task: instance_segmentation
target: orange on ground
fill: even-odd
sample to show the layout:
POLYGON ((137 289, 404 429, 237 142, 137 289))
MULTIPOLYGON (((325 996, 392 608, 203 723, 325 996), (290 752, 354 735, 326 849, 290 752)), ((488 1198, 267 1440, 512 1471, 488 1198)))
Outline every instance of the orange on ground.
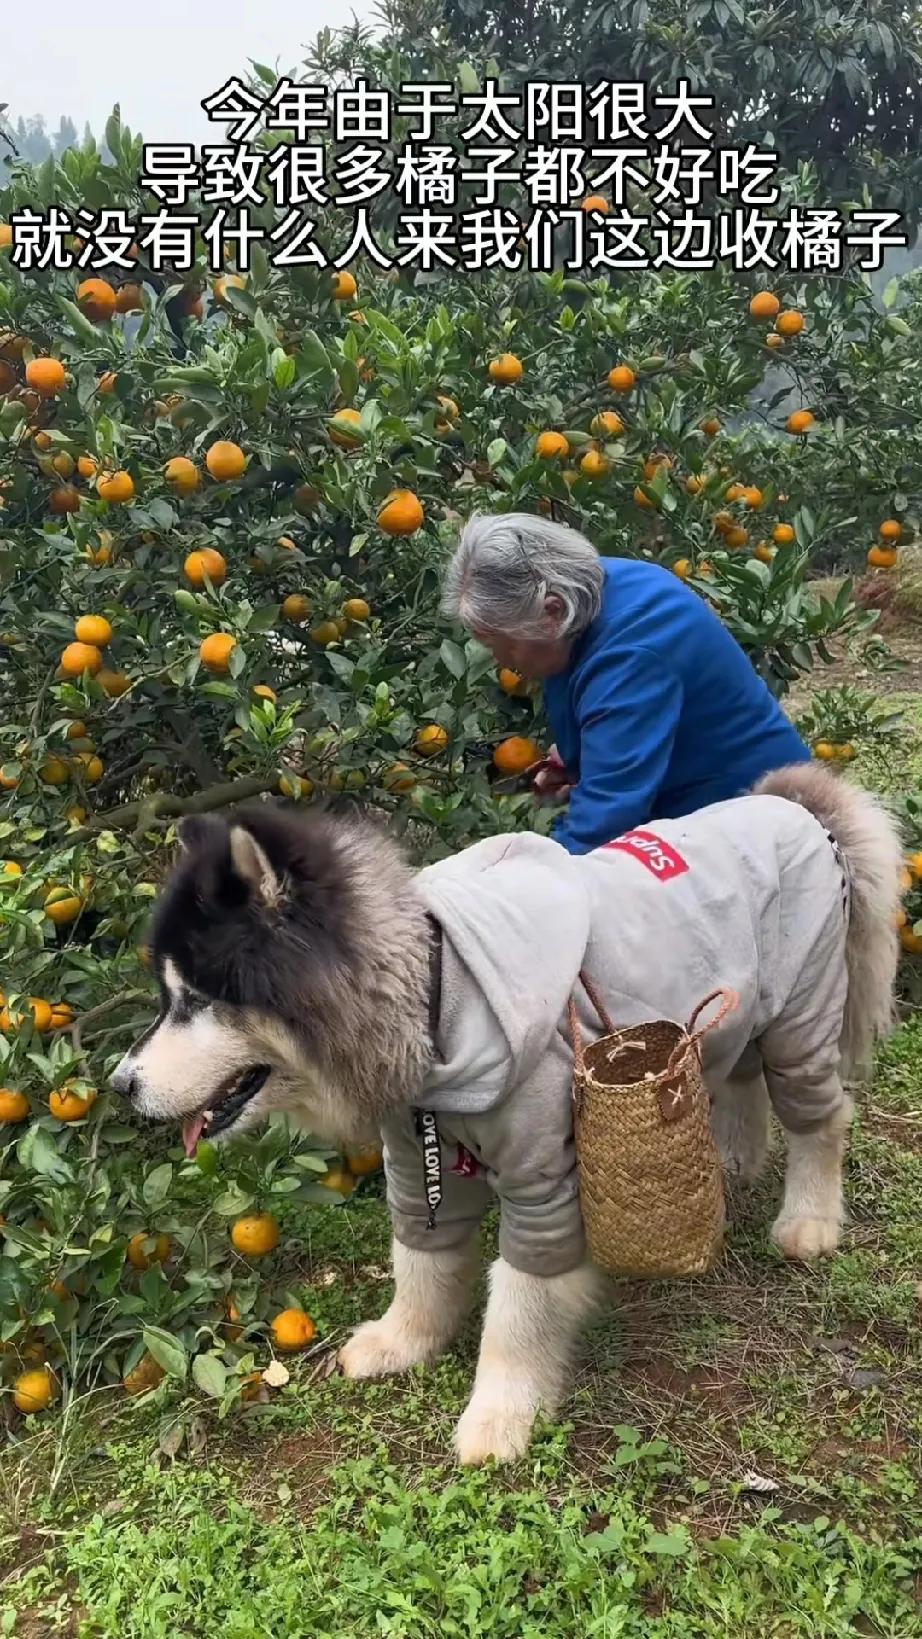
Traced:
POLYGON ((679 558, 672 566, 672 571, 681 581, 687 581, 691 569, 691 564, 689 558, 679 558))
POLYGON ((387 496, 378 513, 377 520, 379 526, 385 534, 394 537, 405 537, 414 533, 424 524, 425 514, 423 506, 416 494, 408 489, 396 489, 387 496))
POLYGON ((592 481, 604 479, 609 473, 611 469, 611 463, 599 450, 589 450, 582 458, 579 464, 581 473, 592 481))
POLYGON ((294 1352, 304 1347, 313 1340, 316 1334, 316 1328, 312 1319, 305 1311, 295 1308, 289 1308, 276 1315, 272 1321, 271 1327, 274 1344, 280 1352, 294 1352))
POLYGON ((178 493, 183 495, 193 493, 201 486, 201 474, 199 469, 191 459, 181 456, 170 458, 165 467, 164 474, 166 481, 170 483, 178 493))
POLYGON ((75 641, 66 646, 61 656, 60 663, 64 675, 69 678, 79 678, 86 672, 95 675, 102 667, 102 655, 97 645, 81 641, 75 641))
POLYGON ((795 541, 796 537, 795 531, 792 525, 785 523, 780 523, 773 528, 772 537, 776 545, 790 545, 795 541))
POLYGON ((229 669, 230 658, 237 641, 233 635, 222 632, 211 634, 201 641, 199 652, 201 661, 210 670, 220 674, 226 674, 229 669))
POLYGON ((751 299, 749 311, 752 317, 762 319, 773 319, 779 312, 781 303, 777 296, 768 291, 760 291, 751 299))
POLYGON ((89 1112, 98 1095, 95 1089, 88 1089, 85 1098, 65 1086, 52 1092, 49 1099, 49 1109, 52 1116, 63 1123, 70 1123, 83 1119, 89 1112))
POLYGON ((58 516, 74 513, 79 509, 80 501, 80 495, 76 488, 70 485, 62 485, 53 490, 49 498, 49 509, 52 514, 58 516))
POLYGON ((133 479, 127 471, 119 470, 112 474, 99 478, 97 482, 97 492, 102 500, 115 504, 126 504, 134 498, 135 492, 135 487, 133 479))
MULTIPOLYGON (((349 435, 348 431, 332 425, 329 430, 331 441, 339 447, 348 448, 353 448, 361 441, 349 435)), ((347 408, 338 412, 337 419, 348 424, 358 426, 361 420, 361 412, 355 408, 347 408)))
POLYGON ((123 1379, 123 1387, 129 1396, 137 1396, 158 1386, 166 1374, 164 1369, 149 1352, 145 1354, 140 1361, 123 1379))
POLYGON ((116 309, 116 293, 112 285, 100 278, 90 278, 81 282, 76 293, 78 304, 85 316, 93 322, 102 322, 110 318, 116 309))
POLYGON ((414 742, 416 751, 422 756, 431 757, 439 755, 447 749, 449 742, 449 733, 441 724, 429 724, 424 726, 418 731, 414 742))
POLYGON ((886 519, 879 525, 879 535, 883 540, 894 544, 900 542, 902 535, 902 525, 898 520, 892 519, 886 519))
POLYGON ((225 559, 218 551, 212 548, 206 548, 189 553, 184 564, 184 574, 192 585, 200 588, 206 586, 206 579, 214 586, 219 586, 226 579, 227 567, 225 559))
POLYGON ((146 1270, 153 1263, 165 1263, 170 1256, 171 1246, 170 1236, 165 1233, 142 1231, 133 1235, 129 1240, 126 1256, 133 1267, 140 1270, 146 1270))
POLYGON ((96 674, 96 681, 110 698, 119 698, 131 688, 131 678, 126 672, 104 668, 96 674))
POLYGON ((22 1092, 6 1088, 0 1088, 0 1123, 7 1123, 11 1124, 20 1123, 28 1118, 30 1111, 30 1105, 28 1100, 22 1092))
POLYGON ((492 760, 498 771, 507 776, 519 776, 540 759, 542 751, 535 740, 521 736, 511 736, 500 743, 494 750, 492 760))
POLYGON ((795 309, 781 311, 775 322, 775 331, 783 337, 792 337, 802 332, 805 325, 804 315, 795 309))
POLYGON ((520 380, 524 372, 524 367, 521 360, 514 354, 510 352, 506 352, 492 359, 488 366, 488 373, 491 379, 498 384, 505 386, 510 385, 520 380))
POLYGON ((803 409, 794 412, 787 418, 786 427, 787 431, 794 435, 804 434, 815 425, 815 417, 811 411, 803 409))
POLYGON ((347 270, 339 270, 333 276, 333 300, 344 301, 353 299, 357 293, 357 282, 352 273, 347 270))
POLYGON ((23 1373, 16 1378, 13 1385, 13 1401, 17 1408, 25 1414, 33 1414, 44 1410, 55 1397, 56 1391, 55 1381, 48 1367, 40 1368, 23 1373))
POLYGON ((569 452, 569 443, 562 433, 551 430, 547 430, 540 433, 537 437, 535 446, 537 455, 541 458, 547 460, 566 456, 569 452))
POLYGON ((311 600, 302 594, 293 593, 288 595, 284 600, 281 606, 281 614, 285 619, 294 623, 305 623, 309 618, 312 611, 311 600))
POLYGON ((612 390, 626 394, 632 390, 636 382, 636 374, 630 366, 620 365, 612 368, 608 375, 608 385, 612 390))
POLYGON ((271 1213, 263 1212, 242 1217, 235 1221, 231 1229, 230 1238, 235 1249, 246 1256, 255 1257, 266 1255, 277 1246, 279 1239, 279 1228, 277 1220, 271 1213))
POLYGON ((238 444, 227 440, 218 440, 210 446, 206 454, 205 463, 209 473, 216 481, 230 481, 239 478, 246 469, 246 456, 238 444))
POLYGON ((348 599, 343 605, 342 614, 350 621, 357 623, 367 622, 371 614, 371 608, 365 599, 357 597, 348 599))
POLYGON ((876 545, 871 547, 867 555, 867 561, 871 567, 888 570, 894 568, 898 560, 898 552, 896 546, 882 546, 876 545))
POLYGON ((85 615, 78 618, 74 630, 76 639, 80 642, 101 648, 106 646, 111 640, 113 632, 110 622, 104 617, 96 615, 85 615))
POLYGON ((126 283, 120 287, 116 294, 115 303, 115 310, 120 314, 126 314, 142 310, 144 304, 142 288, 136 283, 126 283))
POLYGON ((333 1192, 346 1196, 351 1194, 355 1185, 355 1179, 347 1169, 338 1166, 329 1169, 324 1175, 317 1180, 321 1186, 326 1188, 333 1192))

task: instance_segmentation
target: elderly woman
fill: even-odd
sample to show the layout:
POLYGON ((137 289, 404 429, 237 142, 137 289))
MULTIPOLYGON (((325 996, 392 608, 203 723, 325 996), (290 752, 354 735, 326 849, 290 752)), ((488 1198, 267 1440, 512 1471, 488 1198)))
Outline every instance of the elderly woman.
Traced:
POLYGON ((534 781, 539 794, 571 799, 553 834, 572 854, 586 853, 652 818, 675 818, 742 793, 769 772, 811 756, 764 682, 709 606, 664 568, 638 559, 603 559, 579 533, 528 513, 476 516, 466 525, 446 578, 443 607, 491 649, 499 664, 543 682, 545 705, 557 746, 534 781))

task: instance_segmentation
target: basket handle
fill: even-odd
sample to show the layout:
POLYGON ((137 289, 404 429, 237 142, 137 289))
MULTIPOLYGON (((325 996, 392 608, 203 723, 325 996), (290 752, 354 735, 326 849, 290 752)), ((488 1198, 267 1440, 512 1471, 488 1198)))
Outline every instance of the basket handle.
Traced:
MULTIPOLYGON (((581 970, 579 978, 607 1034, 615 1034, 616 1027, 603 1003, 595 985, 586 972, 581 970)), ((582 1037, 575 1000, 571 997, 568 1003, 568 1015, 573 1047, 575 1068, 581 1076, 584 1072, 584 1057, 582 1037)))
POLYGON ((698 1051, 700 1043, 708 1033, 719 1027, 723 1020, 739 1006, 739 994, 728 987, 719 987, 703 999, 695 1009, 686 1027, 685 1038, 677 1043, 670 1057, 665 1073, 668 1078, 673 1074, 678 1064, 692 1046, 698 1051), (715 1017, 700 1029, 695 1028, 703 1012, 715 1001, 720 1001, 721 1005, 715 1017))

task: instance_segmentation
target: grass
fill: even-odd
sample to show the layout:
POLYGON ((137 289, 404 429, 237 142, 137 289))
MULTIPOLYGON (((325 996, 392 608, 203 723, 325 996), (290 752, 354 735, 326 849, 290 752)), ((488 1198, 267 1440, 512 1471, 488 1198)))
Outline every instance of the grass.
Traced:
MULTIPOLYGON (((714 1639, 844 1639, 849 1636, 922 1636, 922 1018, 916 1013, 881 1053, 875 1084, 863 1102, 848 1162, 848 1196, 853 1215, 840 1256, 817 1270, 786 1266, 766 1241, 779 1172, 731 1200, 732 1238, 721 1267, 701 1282, 619 1286, 607 1314, 587 1338, 565 1422, 542 1429, 526 1459, 510 1470, 464 1473, 451 1462, 451 1431, 471 1386, 477 1325, 446 1360, 392 1383, 361 1385, 323 1376, 323 1357, 294 1366, 288 1386, 220 1423, 209 1404, 164 1387, 138 1405, 109 1390, 72 1402, 67 1419, 36 1420, 0 1460, 0 1633, 31 1639, 61 1633, 88 1639, 251 1639, 266 1633, 292 1639, 455 1639, 714 1639)), ((313 1209, 298 1226, 303 1262, 285 1273, 330 1341, 388 1302, 388 1223, 375 1179, 344 1209, 313 1209)), ((922 700, 907 699, 907 720, 922 732, 922 700)))

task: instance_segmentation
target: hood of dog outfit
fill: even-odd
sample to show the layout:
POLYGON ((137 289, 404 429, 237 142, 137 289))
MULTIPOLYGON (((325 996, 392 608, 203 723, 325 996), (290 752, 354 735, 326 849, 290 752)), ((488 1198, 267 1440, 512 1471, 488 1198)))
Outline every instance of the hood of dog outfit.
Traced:
MULTIPOLYGON (((526 833, 489 839, 420 872, 416 883, 427 910, 442 930, 441 998, 436 1057, 415 1110, 396 1116, 383 1127, 389 1203, 398 1240, 425 1250, 458 1245, 472 1233, 491 1197, 500 1196, 500 1254, 516 1267, 547 1276, 575 1267, 584 1255, 571 1114, 572 1062, 565 1009, 572 994, 588 1039, 602 1031, 578 979, 582 968, 594 980, 616 1024, 628 1027, 661 1017, 684 1023, 709 991, 732 982, 741 1004, 705 1044, 705 1068, 714 1076, 727 1076, 808 973, 834 1009, 844 1001, 842 870, 823 830, 802 808, 774 797, 749 797, 656 825, 586 856, 572 856, 553 840, 526 833)), ((829 1112, 820 1106, 783 1112, 806 1127, 829 1112)))

